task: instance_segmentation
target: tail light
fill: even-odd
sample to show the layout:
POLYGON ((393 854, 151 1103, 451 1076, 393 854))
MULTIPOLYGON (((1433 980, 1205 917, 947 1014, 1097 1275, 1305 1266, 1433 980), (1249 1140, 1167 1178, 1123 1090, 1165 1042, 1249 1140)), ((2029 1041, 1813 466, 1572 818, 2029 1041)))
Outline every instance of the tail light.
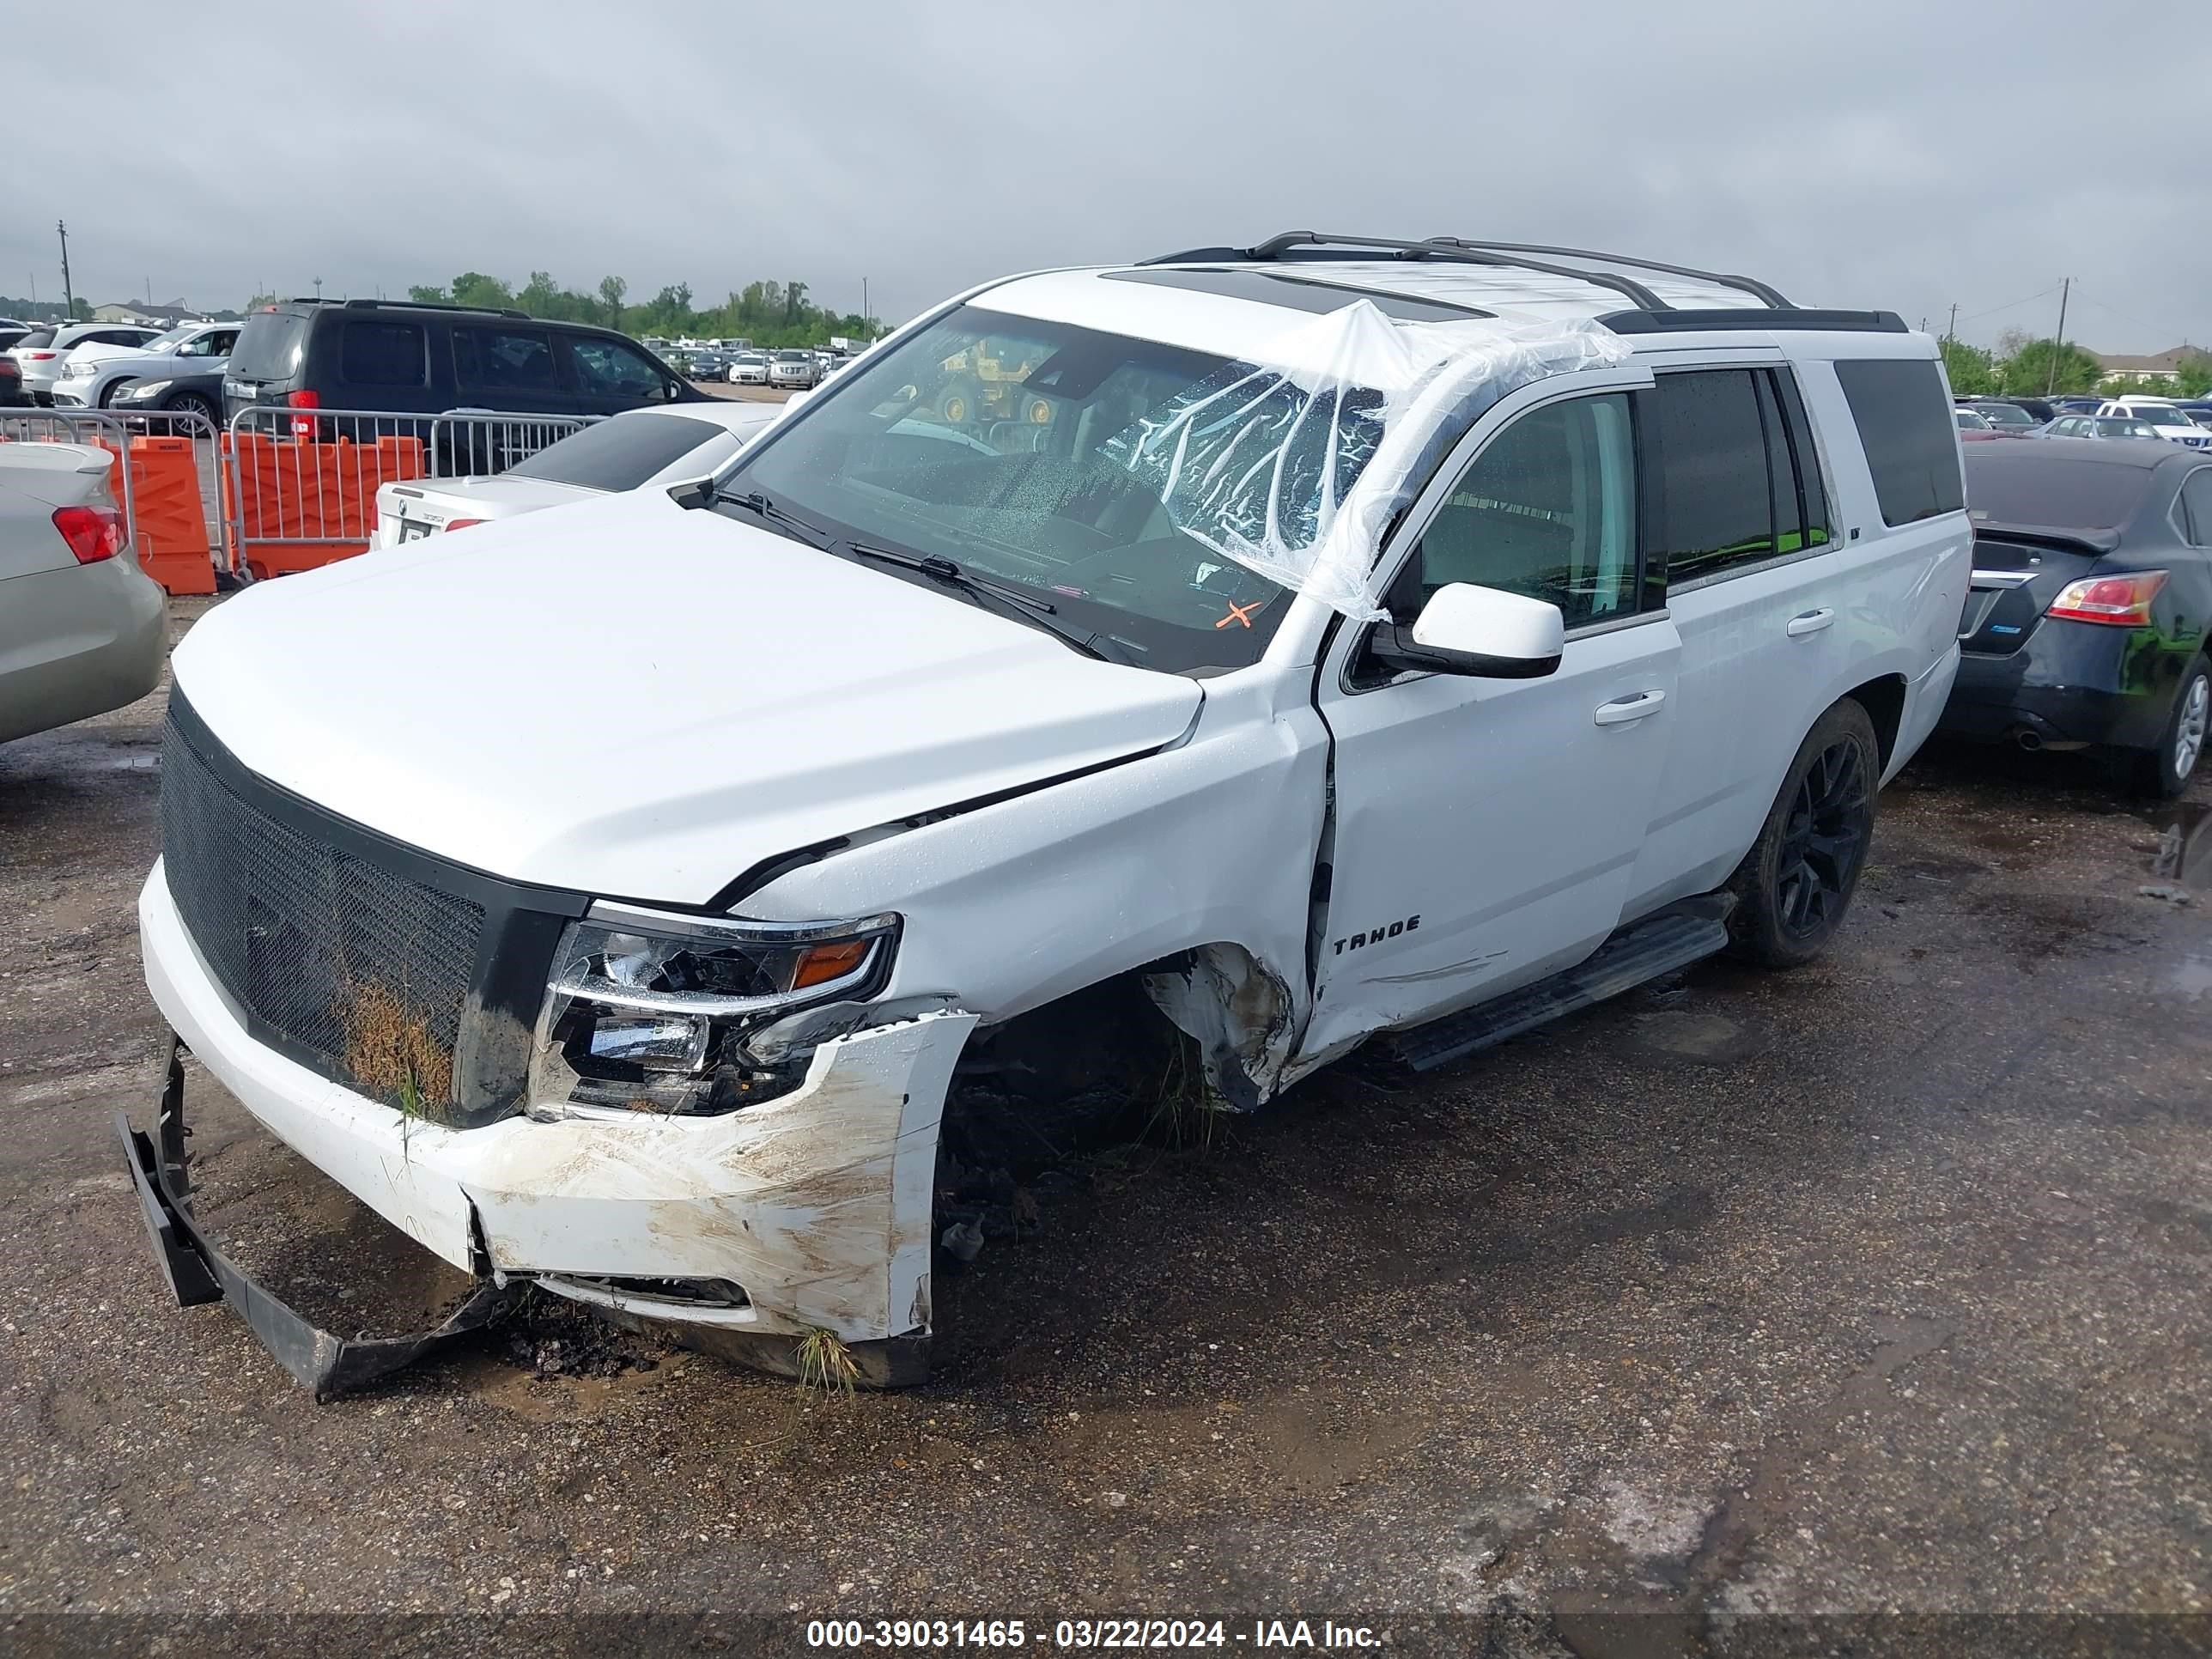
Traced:
POLYGON ((53 524, 80 564, 89 564, 110 558, 121 550, 124 540, 121 514, 112 507, 70 506, 57 509, 52 515, 53 524))
POLYGON ((2045 614, 2051 618, 2124 626, 2142 626, 2151 622, 2151 604, 2169 579, 2166 570, 2146 570, 2105 576, 2093 576, 2075 580, 2061 592, 2045 614))
MULTIPOLYGON (((313 410, 320 407, 319 393, 311 390, 297 390, 286 393, 285 404, 293 409, 313 410)), ((295 439, 310 439, 314 435, 315 425, 312 421, 296 418, 291 422, 295 439)))
POLYGON ((60 354, 50 351, 34 351, 21 354, 24 358, 32 361, 51 361, 60 354))
POLYGON ((446 532, 450 532, 463 528, 474 526, 483 523, 482 520, 475 518, 457 518, 447 521, 443 527, 446 532))

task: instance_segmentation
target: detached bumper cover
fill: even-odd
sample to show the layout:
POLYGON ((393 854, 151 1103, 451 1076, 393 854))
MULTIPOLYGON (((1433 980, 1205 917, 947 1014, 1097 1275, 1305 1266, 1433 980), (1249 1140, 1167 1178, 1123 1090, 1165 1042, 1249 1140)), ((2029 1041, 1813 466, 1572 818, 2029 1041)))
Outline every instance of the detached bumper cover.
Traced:
POLYGON ((184 927, 158 863, 140 896, 141 940, 149 986, 173 1030, 220 1083, 265 1127, 397 1228, 465 1272, 539 1279, 549 1289, 592 1301, 591 1284, 665 1279, 730 1280, 746 1294, 744 1308, 698 1321, 738 1324, 760 1335, 800 1335, 818 1328, 854 1344, 927 1333, 930 1324, 930 1231, 939 1121, 951 1071, 976 1017, 963 1012, 932 1012, 823 1042, 796 1091, 725 1116, 695 1118, 642 1114, 540 1121, 517 1115, 466 1130, 405 1120, 398 1111, 334 1083, 253 1039, 220 991, 184 927))
POLYGON ((505 1308, 510 1293, 485 1278, 443 1322, 432 1330, 394 1337, 345 1339, 318 1328, 267 1291, 208 1241, 193 1219, 183 1142, 183 1071, 173 1035, 167 1047, 166 1079, 154 1136, 131 1129, 127 1115, 117 1113, 116 1127, 155 1257, 179 1306, 227 1301, 246 1322, 280 1364, 320 1401, 403 1368, 435 1346, 486 1325, 505 1308))

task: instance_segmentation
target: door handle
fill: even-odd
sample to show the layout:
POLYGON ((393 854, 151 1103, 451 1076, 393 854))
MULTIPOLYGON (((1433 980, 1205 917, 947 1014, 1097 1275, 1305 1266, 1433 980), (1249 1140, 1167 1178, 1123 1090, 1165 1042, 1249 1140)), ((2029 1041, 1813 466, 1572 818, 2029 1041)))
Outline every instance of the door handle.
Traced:
POLYGON ((1662 690, 1650 690, 1601 704, 1594 712, 1595 723, 1601 726, 1620 725, 1641 720, 1658 712, 1667 695, 1662 690))
POLYGON ((1824 630, 1833 623, 1837 613, 1832 607, 1823 607, 1798 614, 1790 620, 1785 628, 1789 637, 1804 637, 1824 630))

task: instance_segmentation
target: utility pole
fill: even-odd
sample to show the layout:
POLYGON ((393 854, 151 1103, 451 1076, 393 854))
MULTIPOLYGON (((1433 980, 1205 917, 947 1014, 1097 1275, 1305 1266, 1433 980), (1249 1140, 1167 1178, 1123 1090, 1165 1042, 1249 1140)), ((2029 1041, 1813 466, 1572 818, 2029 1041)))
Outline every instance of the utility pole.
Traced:
POLYGON ((2055 382, 2063 344, 2063 331, 2068 300, 2070 291, 2070 277, 2063 278, 2061 307, 2058 313, 2057 331, 2051 356, 2045 396, 2049 397, 2055 390, 2055 382))
POLYGON ((64 291, 64 319, 74 320, 74 306, 67 248, 67 236, 65 222, 58 220, 57 228, 60 240, 61 258, 64 291))
POLYGON ((319 276, 313 278, 313 284, 314 288, 316 297, 319 302, 321 296, 323 285, 323 279, 319 276))
POLYGON ((872 339, 872 326, 870 316, 868 293, 868 279, 863 276, 863 296, 862 321, 864 337, 872 339))
POLYGON ((1950 307, 1949 316, 1945 338, 1949 339, 1955 338, 1955 328, 1957 308, 1957 302, 1953 302, 1950 307))

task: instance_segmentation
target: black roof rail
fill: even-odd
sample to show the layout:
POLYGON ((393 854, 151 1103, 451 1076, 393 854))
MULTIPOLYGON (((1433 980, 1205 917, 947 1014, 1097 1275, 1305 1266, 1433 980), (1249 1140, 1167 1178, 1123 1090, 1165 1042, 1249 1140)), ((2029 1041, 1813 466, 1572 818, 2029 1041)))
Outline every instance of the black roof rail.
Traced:
POLYGON ((1291 230, 1250 246, 1197 249, 1139 261, 1142 264, 1203 263, 1262 262, 1303 257, 1309 259, 1344 256, 1310 252, 1300 256, 1292 250, 1346 248, 1360 251, 1366 257, 1385 257, 1412 261, 1435 260, 1535 270, 1612 289, 1627 297, 1635 307, 1651 311, 1664 311, 1667 304, 1645 286, 1626 276, 1555 264, 1473 245, 1435 240, 1419 241, 1291 230))
POLYGON ((1778 308, 1668 308, 1659 311, 1628 310, 1601 316, 1595 320, 1618 334, 1645 334, 1680 331, 1742 330, 1902 333, 1909 331, 1907 324, 1894 312, 1844 310, 1785 307, 1778 308))
POLYGON ((1468 240, 1452 236, 1430 239, 1439 245, 1508 253, 1527 253, 1603 261, 1712 283, 1752 295, 1772 308, 1791 309, 1788 300, 1770 285, 1747 276, 1718 273, 1650 259, 1600 252, 1549 246, 1468 240))
POLYGON ((337 302, 349 308, 389 308, 441 310, 529 320, 532 314, 519 307, 494 307, 469 305, 451 301, 421 301, 413 300, 380 299, 368 297, 353 297, 337 302))

